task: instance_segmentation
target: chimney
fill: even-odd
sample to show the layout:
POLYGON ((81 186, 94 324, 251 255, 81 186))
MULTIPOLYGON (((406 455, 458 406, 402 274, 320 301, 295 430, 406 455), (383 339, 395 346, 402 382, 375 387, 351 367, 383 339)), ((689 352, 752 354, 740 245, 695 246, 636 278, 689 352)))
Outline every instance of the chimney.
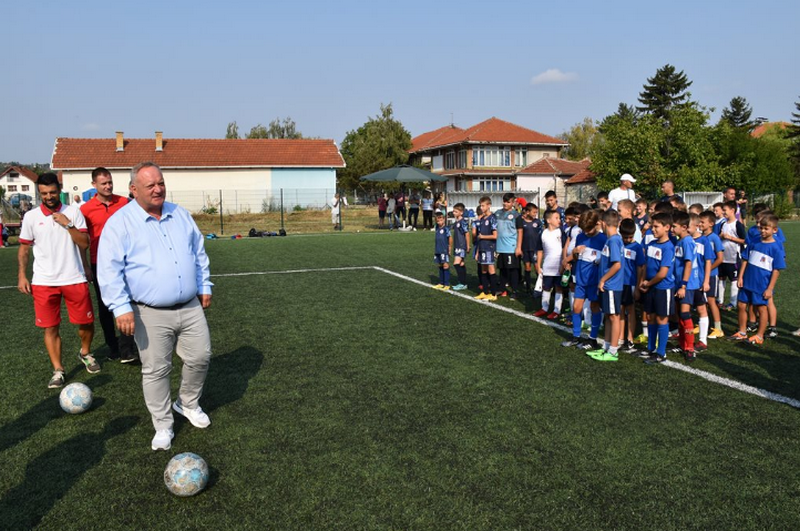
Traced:
POLYGON ((120 152, 124 151, 124 145, 123 132, 121 131, 117 131, 116 134, 116 152, 120 152))
POLYGON ((155 152, 159 152, 163 151, 163 133, 160 131, 156 131, 155 134, 155 152))

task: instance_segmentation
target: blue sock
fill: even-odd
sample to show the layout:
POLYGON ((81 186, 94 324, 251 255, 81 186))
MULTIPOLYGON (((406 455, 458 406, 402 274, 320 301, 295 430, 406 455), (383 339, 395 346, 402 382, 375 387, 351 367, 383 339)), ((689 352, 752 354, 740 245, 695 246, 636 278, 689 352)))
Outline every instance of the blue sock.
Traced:
POLYGON ((449 268, 447 269, 443 269, 443 278, 444 282, 442 283, 446 286, 450 286, 450 272, 449 268))
POLYGON ((656 324, 648 324, 648 351, 653 353, 656 349, 657 341, 658 325, 656 324))
POLYGON ((582 317, 582 312, 577 313, 573 312, 572 319, 573 336, 576 338, 580 337, 581 333, 582 317))
POLYGON ((595 340, 598 336, 599 330, 600 324, 601 326, 603 316, 602 312, 593 312, 591 316, 591 324, 590 337, 595 340))
POLYGON ((442 285, 444 284, 444 268, 440 266, 439 269, 439 284, 442 285))
POLYGON ((663 325, 658 325, 657 330, 658 340, 657 345, 657 349, 658 355, 663 357, 666 356, 666 350, 667 344, 669 337, 669 324, 665 324, 663 325))

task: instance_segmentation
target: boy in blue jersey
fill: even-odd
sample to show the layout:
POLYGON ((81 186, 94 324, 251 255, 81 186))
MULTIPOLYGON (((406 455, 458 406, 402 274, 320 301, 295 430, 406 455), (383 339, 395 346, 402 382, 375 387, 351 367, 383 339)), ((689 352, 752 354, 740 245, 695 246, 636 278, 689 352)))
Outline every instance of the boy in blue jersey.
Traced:
MULTIPOLYGON (((748 230, 746 241, 746 245, 760 241, 760 235, 759 226, 761 218, 766 215, 773 213, 765 203, 757 203, 753 208, 753 216, 756 224, 748 230)), ((775 306, 774 299, 769 298, 767 308, 769 319, 769 323, 765 337, 772 338, 777 337, 777 307, 775 306)), ((775 240, 782 245, 785 245, 786 239, 781 228, 779 226, 774 236, 775 240)), ((755 323, 755 316, 754 311, 751 306, 749 315, 751 322, 755 323)), ((752 327, 748 324, 748 331, 756 331, 756 325, 752 327)))
POLYGON ((718 304, 719 285, 718 272, 718 267, 723 261, 724 252, 722 242, 718 235, 714 230, 716 223, 716 217, 714 213, 710 211, 706 211, 700 214, 699 228, 707 242, 706 247, 706 251, 711 258, 711 262, 708 266, 708 287, 706 291, 707 306, 713 322, 713 327, 708 335, 708 339, 724 338, 724 332, 722 331, 720 310, 718 304))
POLYGON ((480 274, 481 293, 474 298, 481 300, 497 301, 497 293, 495 273, 495 258, 498 227, 495 215, 491 213, 491 200, 487 195, 480 199, 481 215, 473 227, 473 235, 476 247, 477 260, 481 267, 480 274))
POLYGON ((449 256, 454 242, 451 233, 450 228, 446 226, 444 216, 442 212, 437 212, 435 218, 436 225, 435 230, 435 248, 434 263, 438 264, 439 268, 439 283, 433 287, 436 289, 449 290, 450 288, 449 256))
POLYGON ((694 305, 698 314, 698 340, 695 344, 695 353, 707 350, 709 323, 707 295, 710 289, 711 265, 715 260, 716 256, 707 238, 699 228, 701 223, 700 215, 692 213, 690 217, 690 229, 694 236, 696 260, 700 289, 695 292, 694 305))
POLYGON ((499 296, 506 296, 510 294, 510 298, 515 298, 519 280, 520 258, 516 253, 518 247, 517 243, 518 238, 517 219, 520 215, 515 206, 515 195, 509 192, 503 195, 503 207, 494 213, 497 220, 497 242, 498 264, 500 272, 502 290, 499 296))
MULTIPOLYGON (((649 342, 649 324, 650 320, 646 310, 644 308, 644 297, 640 301, 643 308, 642 313, 642 334, 636 338, 635 343, 646 344, 649 342)), ((670 202, 666 200, 651 203, 651 208, 649 217, 651 221, 654 215, 660 213, 666 213, 671 215, 674 210, 670 202)), ((646 256, 647 247, 656 239, 652 230, 652 220, 644 233, 642 239, 642 248, 646 256)))
POLYGON ((636 202, 636 214, 634 218, 634 221, 637 226, 642 234, 649 228, 648 203, 645 199, 639 198, 636 202))
POLYGON ((637 321, 636 317, 635 304, 640 297, 639 290, 639 284, 644 280, 645 256, 642 245, 635 241, 636 224, 634 220, 621 220, 619 231, 625 246, 623 253, 623 285, 621 301, 622 309, 622 317, 620 337, 620 343, 625 352, 636 352, 633 343, 633 339, 637 321))
POLYGON ((774 288, 781 270, 786 268, 784 247, 774 238, 778 228, 778 219, 774 214, 762 215, 759 225, 761 236, 761 241, 755 242, 743 251, 741 271, 738 282, 740 288, 738 303, 738 332, 730 338, 734 340, 748 340, 752 345, 762 345, 768 322, 767 301, 773 297, 774 288), (758 316, 758 329, 755 335, 747 338, 746 332, 747 308, 748 303, 756 308, 758 316))
POLYGON ((598 288, 598 271, 601 253, 607 239, 600 229, 600 213, 596 210, 589 210, 580 215, 579 225, 582 232, 577 236, 573 252, 574 264, 573 270, 575 278, 575 296, 572 319, 573 338, 562 343, 563 347, 577 346, 585 350, 593 350, 597 348, 597 338, 602 317, 598 288), (584 304, 587 299, 590 303, 591 311, 591 327, 589 341, 581 341, 580 336, 583 316, 584 304))
POLYGON ((452 289, 458 291, 466 289, 466 273, 465 258, 470 251, 471 243, 471 235, 468 221, 464 217, 465 207, 463 203, 457 203, 453 208, 454 222, 451 230, 453 246, 453 266, 456 270, 458 282, 452 289))
POLYGON ((651 217, 651 228, 654 239, 646 248, 645 278, 640 285, 640 291, 643 295, 643 310, 647 312, 648 318, 648 348, 642 355, 647 363, 656 364, 666 360, 666 349, 669 336, 669 319, 674 303, 673 297, 674 277, 673 269, 675 254, 675 248, 670 239, 670 229, 672 222, 672 215, 665 212, 658 212, 651 217))
POLYGON ((623 266, 624 243, 619 233, 620 214, 614 210, 610 209, 602 214, 602 230, 607 239, 601 252, 599 271, 598 290, 600 294, 602 311, 605 318, 605 339, 602 349, 590 350, 586 354, 599 361, 617 361, 620 335, 620 317, 624 275, 623 266))
POLYGON ((696 225, 692 225, 690 215, 684 212, 678 211, 673 213, 672 232, 679 239, 675 249, 674 272, 675 283, 674 287, 679 319, 678 327, 679 335, 679 346, 678 351, 683 353, 689 362, 694 361, 696 356, 694 348, 694 325, 691 312, 695 299, 695 294, 700 288, 697 263, 696 246, 693 235, 696 230, 696 225))
MULTIPOLYGON (((522 212, 522 215, 518 217, 516 221, 517 233, 517 247, 515 254, 520 257, 524 265, 524 277, 523 281, 524 289, 530 294, 533 290, 531 274, 533 266, 537 261, 537 253, 541 248, 541 243, 542 223, 538 216, 538 207, 532 203, 527 203, 522 212)), ((537 270, 537 275, 541 275, 540 271, 537 270)))
POLYGON ((565 209, 559 206, 556 192, 550 189, 545 195, 545 202, 547 207, 545 210, 545 215, 550 211, 554 211, 558 212, 562 226, 565 224, 565 209))

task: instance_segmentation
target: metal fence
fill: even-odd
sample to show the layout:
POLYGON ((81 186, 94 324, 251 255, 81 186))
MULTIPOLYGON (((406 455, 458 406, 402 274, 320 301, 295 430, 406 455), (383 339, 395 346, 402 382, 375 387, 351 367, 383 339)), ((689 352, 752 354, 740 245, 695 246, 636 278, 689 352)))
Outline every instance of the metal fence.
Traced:
POLYGON ((178 204, 195 214, 211 214, 222 213, 226 215, 266 213, 279 211, 302 210, 318 210, 329 208, 336 191, 332 189, 289 189, 267 190, 213 189, 209 190, 177 191, 167 191, 168 200, 178 204))

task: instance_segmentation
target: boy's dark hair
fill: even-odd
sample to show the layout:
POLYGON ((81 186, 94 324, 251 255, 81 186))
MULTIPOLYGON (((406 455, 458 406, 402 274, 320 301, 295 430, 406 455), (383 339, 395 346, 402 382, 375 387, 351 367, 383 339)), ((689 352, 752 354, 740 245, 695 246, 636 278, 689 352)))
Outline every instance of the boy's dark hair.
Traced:
POLYGON ((716 216, 712 211, 708 210, 706 210, 699 215, 699 218, 705 220, 713 225, 716 221, 716 216))
POLYGON ((671 214, 675 209, 671 203, 667 202, 657 202, 654 208, 654 214, 663 213, 671 214))
POLYGON ((771 212, 764 214, 759 222, 759 226, 769 226, 773 228, 777 228, 779 223, 778 217, 774 213, 771 212))
POLYGON ((49 172, 43 174, 39 176, 36 182, 36 186, 47 186, 56 185, 59 191, 60 191, 62 187, 60 182, 58 181, 58 177, 55 173, 49 172))
POLYGON ((599 193, 598 191, 596 198, 599 202, 600 199, 607 199, 608 197, 608 193, 604 191, 600 191, 599 193))
POLYGON ((755 219, 760 214, 770 208, 764 203, 756 203, 756 204, 752 206, 752 213, 755 219))
POLYGON ((662 212, 658 212, 653 214, 652 221, 653 223, 657 222, 662 225, 667 226, 672 225, 673 221, 673 217, 671 213, 662 212))
POLYGON ((587 211, 592 210, 592 208, 588 205, 582 203, 575 207, 576 209, 576 215, 580 215, 587 211))
POLYGON ((491 198, 488 196, 482 196, 479 201, 479 204, 486 202, 490 203, 491 205, 491 198))
POLYGON ((552 190, 550 190, 544 195, 545 199, 552 197, 556 197, 556 192, 552 190))
POLYGON ((648 205, 648 203, 646 199, 640 197, 636 202, 636 204, 643 204, 648 205))
POLYGON ((684 199, 680 196, 678 195, 674 195, 670 197, 669 202, 670 203, 674 202, 677 204, 675 205, 680 205, 685 204, 685 203, 684 199))
POLYGON ((712 209, 721 208, 724 206, 722 202, 717 202, 712 205, 712 209))
POLYGON ((596 228, 597 224, 600 220, 600 213, 596 210, 591 209, 581 213, 578 225, 585 234, 592 231, 596 228))
POLYGON ((560 220, 560 216, 558 212, 555 210, 548 210, 544 213, 544 217, 545 221, 549 220, 552 216, 559 216, 559 220, 560 220))
POLYGON ((614 227, 618 227, 620 220, 620 216, 618 212, 614 210, 610 209, 609 210, 602 212, 602 219, 603 223, 609 226, 614 227))
POLYGON ((731 210, 735 211, 737 207, 737 203, 735 201, 731 200, 732 201, 727 201, 723 203, 723 208, 727 208, 731 210))
MULTIPOLYGON (((566 216, 570 216, 579 215, 575 206, 570 206, 565 209, 564 214, 566 216)), ((551 212, 558 212, 554 210, 548 210, 545 212, 545 216, 551 212)))
POLYGON ((690 215, 687 213, 682 211, 676 210, 672 215, 672 225, 678 225, 684 227, 688 227, 690 223, 690 215))
POLYGON ((619 231, 620 235, 624 238, 629 238, 634 236, 636 232, 636 226, 635 222, 631 219, 622 219, 619 225, 619 231))
POLYGON ((462 203, 458 203, 453 206, 454 211, 455 210, 459 210, 464 211, 465 209, 465 205, 462 203))
POLYGON ((695 203, 689 206, 689 208, 690 212, 692 210, 698 210, 698 214, 699 212, 703 212, 705 209, 703 205, 699 203, 695 203))
POLYGON ((535 210, 538 211, 538 206, 535 204, 531 202, 529 202, 524 208, 523 210, 526 212, 531 212, 535 210))
POLYGON ((437 210, 434 215, 434 217, 438 218, 439 217, 444 217, 444 213, 440 210, 437 210))
POLYGON ((94 169, 91 174, 91 182, 95 182, 97 178, 98 177, 102 175, 108 176, 111 177, 111 174, 109 170, 104 167, 99 167, 95 169, 94 169))
POLYGON ((571 207, 576 207, 581 204, 580 202, 576 201, 572 201, 566 206, 571 207))
POLYGON ((509 202, 514 200, 516 196, 515 195, 513 192, 509 192, 505 194, 504 194, 502 198, 503 202, 509 202))

